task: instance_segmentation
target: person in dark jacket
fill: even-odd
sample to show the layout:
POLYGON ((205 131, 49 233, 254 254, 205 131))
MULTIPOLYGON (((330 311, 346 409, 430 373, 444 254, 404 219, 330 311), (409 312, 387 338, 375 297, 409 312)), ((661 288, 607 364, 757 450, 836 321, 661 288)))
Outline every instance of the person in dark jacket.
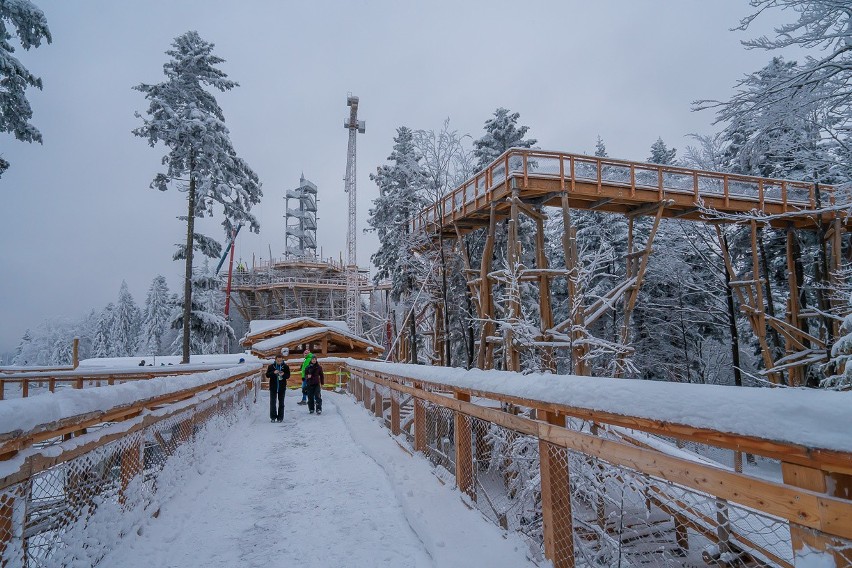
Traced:
POLYGON ((305 370, 304 376, 306 384, 308 409, 310 414, 314 414, 315 408, 317 414, 322 414, 322 399, 321 392, 324 381, 324 376, 323 371, 315 355, 305 370))
POLYGON ((276 355, 275 362, 268 367, 265 375, 269 379, 270 399, 270 417, 272 422, 282 422, 284 410, 284 399, 286 388, 287 380, 290 376, 290 372, 289 368, 285 362, 282 355, 276 355))

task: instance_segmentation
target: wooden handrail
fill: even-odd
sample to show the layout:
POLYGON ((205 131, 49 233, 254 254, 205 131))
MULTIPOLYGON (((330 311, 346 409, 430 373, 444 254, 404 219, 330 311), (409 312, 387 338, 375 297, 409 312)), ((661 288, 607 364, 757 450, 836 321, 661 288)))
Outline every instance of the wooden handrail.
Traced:
POLYGON ((0 432, 0 461, 8 459, 24 449, 42 441, 54 438, 72 432, 76 432, 100 423, 121 421, 138 415, 144 410, 184 400, 196 395, 258 374, 261 369, 260 365, 216 381, 192 387, 177 390, 161 395, 138 400, 129 404, 117 405, 111 408, 98 411, 67 416, 59 420, 41 423, 25 431, 19 430, 8 432, 0 432))
MULTIPOLYGON (((781 441, 696 427, 692 425, 665 420, 619 414, 563 404, 532 398, 509 395, 489 390, 452 386, 451 388, 472 397, 485 398, 496 402, 535 409, 542 412, 548 412, 646 432, 748 453, 828 471, 852 474, 852 453, 821 448, 809 447, 781 441)), ((376 371, 366 370, 350 364, 350 369, 357 369, 359 373, 401 384, 415 381, 433 389, 446 390, 448 385, 440 382, 396 376, 376 371)))
MULTIPOLYGON (((372 399, 379 405, 387 397, 379 388, 401 393, 391 396, 391 431, 400 433, 399 399, 403 394, 414 400, 414 431, 410 433, 415 451, 432 453, 426 437, 426 403, 452 411, 450 418, 456 429, 455 466, 456 486, 475 500, 478 494, 472 488, 476 460, 471 457, 470 436, 471 418, 534 438, 539 444, 540 488, 545 556, 557 566, 574 567, 573 519, 568 498, 570 466, 552 455, 553 449, 566 449, 639 475, 656 494, 645 497, 673 516, 681 551, 689 546, 681 524, 699 509, 676 497, 684 490, 711 503, 724 503, 724 518, 706 518, 711 527, 702 532, 727 543, 736 543, 743 552, 768 558, 782 566, 790 567, 809 551, 800 549, 802 542, 837 559, 845 566, 848 556, 833 551, 852 538, 852 500, 847 498, 849 475, 836 478, 842 485, 835 490, 819 470, 791 464, 786 454, 782 460, 783 482, 745 474, 660 448, 599 436, 594 428, 591 432, 569 427, 561 410, 565 405, 550 406, 551 410, 542 410, 542 400, 521 399, 483 390, 423 379, 423 373, 402 376, 350 364, 350 391, 368 410, 372 399), (777 528, 788 532, 793 557, 782 558, 772 546, 768 547, 750 537, 749 524, 741 536, 737 531, 742 529, 729 523, 728 502, 749 515, 774 517, 777 528), (482 398, 509 404, 519 400, 533 403, 530 417, 482 403, 482 398), (724 526, 724 534, 711 531, 713 525, 724 526), (481 399, 471 403, 472 396, 481 399)), ((598 416, 592 416, 593 424, 599 424, 598 416)), ((714 441, 700 440, 712 445, 714 441)), ((379 416, 377 405, 373 410, 379 416)))

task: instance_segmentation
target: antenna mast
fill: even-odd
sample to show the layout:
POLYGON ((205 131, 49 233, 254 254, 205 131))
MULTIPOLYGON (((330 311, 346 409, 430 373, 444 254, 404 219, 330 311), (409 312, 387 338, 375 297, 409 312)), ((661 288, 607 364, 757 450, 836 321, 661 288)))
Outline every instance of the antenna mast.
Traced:
POLYGON ((365 133, 365 121, 359 121, 357 117, 359 98, 349 94, 347 104, 350 108, 349 118, 344 121, 344 128, 349 130, 345 190, 348 194, 348 206, 347 259, 346 273, 347 291, 347 323, 350 329, 357 335, 361 335, 359 278, 356 251, 356 133, 365 133))

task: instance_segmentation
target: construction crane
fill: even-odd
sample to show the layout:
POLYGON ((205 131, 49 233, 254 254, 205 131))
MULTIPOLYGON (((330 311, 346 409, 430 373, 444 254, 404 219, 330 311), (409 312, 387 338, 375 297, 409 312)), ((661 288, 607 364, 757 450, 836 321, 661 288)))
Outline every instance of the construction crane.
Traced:
POLYGON ((365 121, 358 120, 357 115, 359 98, 348 94, 347 104, 350 108, 350 115, 344 122, 344 128, 349 130, 345 190, 348 194, 348 203, 349 207, 348 216, 346 281, 347 285, 347 323, 351 331, 357 335, 361 335, 359 278, 356 253, 356 133, 365 133, 365 121))

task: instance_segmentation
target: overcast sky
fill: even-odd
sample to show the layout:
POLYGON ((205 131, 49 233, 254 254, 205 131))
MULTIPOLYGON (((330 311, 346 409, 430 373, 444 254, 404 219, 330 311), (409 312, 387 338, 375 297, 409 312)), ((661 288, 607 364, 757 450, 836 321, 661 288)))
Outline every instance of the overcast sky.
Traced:
MULTIPOLYGON (((770 53, 744 50, 739 41, 755 34, 730 31, 749 10, 746 0, 628 0, 603 2, 559 1, 305 1, 150 0, 131 2, 108 0, 34 0, 46 14, 54 43, 17 55, 44 83, 43 91, 29 90, 36 126, 43 132, 44 145, 26 144, 0 133, 0 152, 12 165, 0 180, 2 215, 0 236, 0 352, 13 349, 25 329, 49 318, 76 318, 115 299, 123 279, 140 305, 153 276, 164 274, 173 290, 180 285, 183 264, 170 259, 186 228, 174 216, 184 213, 184 194, 149 189, 165 150, 151 148, 130 131, 141 123, 133 114, 146 108, 143 96, 130 88, 141 82, 159 82, 171 39, 190 29, 197 30, 226 61, 221 67, 242 86, 219 96, 236 150, 260 176, 265 197, 254 211, 262 225, 260 235, 241 233, 236 251, 245 260, 283 253, 283 191, 297 186, 301 172, 319 186, 319 241, 324 255, 338 257, 345 247, 346 197, 343 191, 347 138, 344 123, 347 91, 360 97, 360 118, 366 120, 367 134, 358 135, 358 258, 366 266, 378 242, 373 234, 363 234, 368 209, 378 192, 368 176, 389 155, 396 126, 437 130, 447 116, 458 131, 480 137, 484 121, 501 105, 519 113, 542 149, 592 153, 597 135, 602 136, 612 157, 644 160, 658 135, 682 152, 687 134, 712 132, 712 114, 689 111, 695 98, 727 98, 737 78, 766 64, 770 53)), ((754 32, 768 33, 774 24, 794 18, 790 13, 766 16, 754 32)), ((220 219, 203 225, 209 234, 221 239, 220 219)))

